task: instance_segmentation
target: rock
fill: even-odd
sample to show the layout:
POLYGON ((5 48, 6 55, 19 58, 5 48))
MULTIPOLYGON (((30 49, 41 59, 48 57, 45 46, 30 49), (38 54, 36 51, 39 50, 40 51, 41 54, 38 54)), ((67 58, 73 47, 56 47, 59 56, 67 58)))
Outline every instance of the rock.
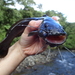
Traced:
POLYGON ((57 75, 54 73, 49 73, 49 75, 57 75))
POLYGON ((75 50, 72 50, 72 52, 75 52, 75 50))
POLYGON ((48 54, 49 52, 49 50, 47 50, 41 53, 41 54, 30 56, 24 59, 24 61, 17 67, 15 71, 20 72, 24 69, 22 68, 30 68, 30 66, 33 66, 37 64, 41 64, 49 62, 53 60, 53 58, 55 58, 57 54, 57 52, 55 51, 50 52, 50 54, 48 54))

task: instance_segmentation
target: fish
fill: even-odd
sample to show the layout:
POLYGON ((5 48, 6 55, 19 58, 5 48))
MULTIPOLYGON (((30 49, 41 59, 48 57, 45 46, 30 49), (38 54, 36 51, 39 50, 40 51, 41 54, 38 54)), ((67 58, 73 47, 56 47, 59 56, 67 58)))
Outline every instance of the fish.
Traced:
POLYGON ((38 29, 39 30, 31 31, 28 35, 28 36, 32 36, 36 34, 44 40, 45 40, 46 44, 47 44, 51 47, 53 47, 63 44, 66 40, 67 34, 64 29, 62 25, 58 23, 53 19, 50 17, 46 15, 41 16, 43 17, 37 17, 25 18, 17 22, 9 28, 8 33, 7 31, 5 39, 1 42, 0 43, 0 57, 2 57, 6 56, 7 52, 8 54, 8 50, 10 46, 10 45, 14 38, 21 36, 21 34, 22 34, 24 30, 28 25, 31 20, 37 20, 35 21, 39 20, 43 20, 38 29))

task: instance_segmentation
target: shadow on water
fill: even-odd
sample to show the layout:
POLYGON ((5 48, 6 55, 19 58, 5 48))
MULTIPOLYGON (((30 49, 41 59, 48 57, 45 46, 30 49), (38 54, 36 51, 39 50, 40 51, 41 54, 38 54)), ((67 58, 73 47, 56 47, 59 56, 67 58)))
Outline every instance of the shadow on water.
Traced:
POLYGON ((23 72, 18 74, 16 73, 13 75, 75 75, 75 57, 69 52, 65 50, 62 50, 61 53, 63 60, 61 60, 61 57, 59 53, 55 60, 49 63, 38 65, 33 66, 31 69, 24 69, 23 72))

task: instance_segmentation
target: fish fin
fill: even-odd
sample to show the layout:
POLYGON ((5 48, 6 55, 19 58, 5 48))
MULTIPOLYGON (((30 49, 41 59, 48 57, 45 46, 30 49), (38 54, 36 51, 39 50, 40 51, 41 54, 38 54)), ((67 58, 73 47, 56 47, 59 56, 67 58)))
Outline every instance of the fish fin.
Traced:
POLYGON ((33 31, 29 33, 28 36, 32 36, 38 33, 37 32, 37 31, 33 31))

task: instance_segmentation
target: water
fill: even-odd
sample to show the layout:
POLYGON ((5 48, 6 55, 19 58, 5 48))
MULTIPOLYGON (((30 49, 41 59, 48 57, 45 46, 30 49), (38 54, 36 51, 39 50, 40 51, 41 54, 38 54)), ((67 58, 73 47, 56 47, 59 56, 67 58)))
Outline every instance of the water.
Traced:
POLYGON ((62 56, 63 60, 62 60, 60 55, 58 55, 56 59, 50 63, 48 63, 40 65, 36 65, 32 67, 33 68, 26 70, 28 69, 24 69, 22 73, 18 73, 18 74, 17 73, 13 75, 16 75, 75 75, 75 58, 70 52, 66 51, 61 51, 62 56))

